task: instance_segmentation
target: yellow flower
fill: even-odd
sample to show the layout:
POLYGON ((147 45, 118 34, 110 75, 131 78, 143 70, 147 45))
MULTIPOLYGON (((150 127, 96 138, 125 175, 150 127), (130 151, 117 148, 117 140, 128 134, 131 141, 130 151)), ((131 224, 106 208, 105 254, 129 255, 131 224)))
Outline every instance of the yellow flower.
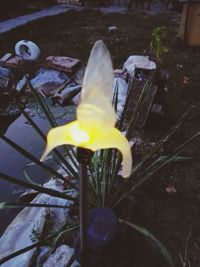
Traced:
POLYGON ((64 144, 77 146, 95 151, 99 149, 116 148, 122 153, 123 159, 123 166, 122 175, 127 178, 130 174, 132 165, 132 158, 129 144, 127 140, 117 128, 115 128, 115 123, 116 119, 114 110, 111 104, 112 94, 113 68, 109 52, 102 41, 97 41, 92 50, 84 76, 83 85, 81 96, 81 101, 77 109, 77 120, 62 126, 51 129, 47 136, 47 147, 41 159, 42 161, 50 151, 56 147, 64 144))

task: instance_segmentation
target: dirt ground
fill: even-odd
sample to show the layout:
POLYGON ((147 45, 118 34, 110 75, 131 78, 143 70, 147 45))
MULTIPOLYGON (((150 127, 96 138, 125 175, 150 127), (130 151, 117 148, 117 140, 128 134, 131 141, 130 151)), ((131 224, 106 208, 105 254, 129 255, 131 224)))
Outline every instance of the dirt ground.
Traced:
POLYGON ((34 1, 26 0, 20 0, 16 1, 10 0, 6 0, 8 1, 1 1, 0 6, 0 21, 9 20, 7 19, 15 18, 15 17, 27 14, 38 11, 42 9, 47 8, 53 5, 55 5, 55 3, 54 1, 50 1, 40 0, 41 1, 33 0, 34 1))
MULTIPOLYGON (((179 14, 172 13, 148 16, 144 13, 136 14, 134 12, 126 14, 110 14, 104 15, 99 12, 89 10, 82 12, 71 12, 66 14, 32 23, 22 28, 17 29, 0 37, 0 53, 12 52, 16 42, 22 39, 32 40, 40 46, 42 53, 41 63, 44 58, 49 55, 63 55, 80 58, 85 65, 91 49, 95 41, 99 39, 104 40, 112 56, 114 68, 121 68, 128 56, 133 54, 148 55, 153 59, 150 49, 151 33, 154 28, 163 25, 167 27, 168 33, 168 53, 166 59, 167 65, 170 75, 168 87, 169 91, 168 110, 166 117, 159 121, 151 120, 145 128, 145 134, 151 142, 156 142, 162 135, 187 109, 191 104, 193 108, 181 129, 171 138, 165 149, 166 153, 172 151, 180 144, 199 130, 200 124, 200 83, 199 79, 200 67, 200 48, 189 48, 178 43, 176 37, 178 32, 179 14), (109 26, 117 26, 117 31, 111 33, 107 30, 109 26)), ((134 193, 133 200, 133 212, 131 218, 132 222, 143 226, 150 230, 156 237, 164 243, 171 253, 176 266, 195 267, 200 267, 200 259, 199 255, 200 249, 200 207, 200 187, 199 173, 200 169, 199 158, 200 154, 199 149, 200 139, 190 145, 180 154, 193 159, 182 162, 172 164, 153 176, 134 193), (166 189, 171 185, 176 191, 169 193, 166 189)), ((167 266, 166 262, 162 259, 154 244, 136 232, 131 232, 127 230, 126 234, 114 241, 104 253, 98 266, 129 267, 158 267, 167 266)))

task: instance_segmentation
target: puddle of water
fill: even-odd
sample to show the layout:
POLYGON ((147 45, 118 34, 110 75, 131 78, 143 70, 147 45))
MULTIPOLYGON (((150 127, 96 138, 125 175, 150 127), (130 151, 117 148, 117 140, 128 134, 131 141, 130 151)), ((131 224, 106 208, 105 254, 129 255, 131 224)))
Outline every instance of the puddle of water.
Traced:
MULTIPOLYGON (((10 139, 17 144, 21 146, 30 152, 39 159, 40 157, 45 145, 44 141, 43 141, 32 127, 25 123, 26 119, 21 115, 16 121, 12 123, 7 130, 6 135, 10 139)), ((31 162, 15 150, 1 139, 0 140, 0 170, 4 173, 14 177, 20 178, 24 179, 24 174, 22 168, 27 164, 31 162)), ((16 199, 24 190, 23 188, 17 186, 7 182, 8 181, 0 180, 0 201, 11 201, 16 199)), ((0 232, 2 233, 8 224, 14 217, 19 210, 13 209, 0 210, 1 221, 0 226, 0 232)), ((48 173, 41 168, 37 166, 33 166, 29 168, 28 167, 27 171, 30 177, 34 177, 34 180, 43 182, 49 175, 48 173)), ((38 117, 33 120, 40 126, 44 133, 48 130, 49 126, 48 121, 44 119, 38 117)))
MULTIPOLYGON (((32 154, 39 159, 40 158, 45 147, 45 144, 43 140, 38 134, 27 122, 23 115, 22 115, 14 121, 8 128, 5 135, 14 142, 28 151, 32 154)), ((24 168, 26 164, 30 163, 30 161, 15 150, 1 139, 0 140, 0 171, 8 175, 22 179, 25 179, 24 173, 22 169, 24 168)), ((0 179, 0 202, 7 201, 11 201, 16 200, 17 197, 25 191, 24 188, 12 184, 0 179)), ((26 168, 27 173, 35 182, 42 183, 50 177, 51 175, 39 166, 36 165, 26 168)), ((8 225, 13 219, 19 211, 19 209, 7 209, 3 210, 0 210, 0 235, 8 225)), ((48 121, 41 116, 36 115, 32 118, 36 124, 40 127, 45 135, 50 128, 48 121)), ((74 109, 71 110, 68 118, 66 114, 65 116, 56 120, 60 124, 65 124, 67 121, 72 120, 74 109)), ((52 168, 58 168, 55 162, 51 161, 49 164, 52 168)), ((2 130, 5 126, 5 123, 0 122, 0 127, 2 130)))

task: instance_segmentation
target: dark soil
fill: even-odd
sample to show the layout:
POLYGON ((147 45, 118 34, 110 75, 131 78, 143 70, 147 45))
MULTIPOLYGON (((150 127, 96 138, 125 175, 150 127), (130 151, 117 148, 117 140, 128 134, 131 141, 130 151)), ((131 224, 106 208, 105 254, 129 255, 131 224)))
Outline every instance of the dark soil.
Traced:
POLYGON ((55 3, 54 0, 39 0, 41 1, 33 0, 5 0, 1 0, 0 5, 0 21, 3 21, 9 19, 14 18, 18 16, 24 15, 35 12, 40 10, 51 6, 56 4, 55 3))
MULTIPOLYGON (((73 12, 47 19, 38 21, 1 36, 0 50, 2 55, 7 52, 12 52, 16 42, 22 39, 29 39, 37 43, 42 51, 41 63, 47 55, 63 55, 80 58, 85 65, 91 49, 95 41, 99 39, 104 40, 111 54, 115 68, 122 68, 123 64, 129 55, 135 54, 144 55, 149 55, 153 58, 149 48, 152 30, 156 27, 164 25, 168 31, 168 47, 169 51, 166 57, 167 67, 170 73, 169 86, 168 112, 166 118, 152 118, 144 130, 149 142, 156 142, 162 135, 187 109, 191 104, 193 108, 181 129, 173 136, 163 152, 167 153, 174 151, 176 147, 198 131, 200 126, 200 83, 199 79, 200 67, 200 48, 184 47, 176 42, 179 23, 179 17, 172 14, 166 15, 148 16, 144 14, 115 14, 105 15, 89 10, 81 13, 73 12), (116 32, 110 33, 107 28, 114 24, 117 28, 116 32)), ((133 196, 133 200, 131 221, 136 224, 144 226, 152 232, 158 239, 164 243, 169 250, 174 260, 175 266, 196 267, 200 266, 199 254, 200 250, 200 214, 199 210, 200 200, 200 185, 199 174, 200 170, 199 157, 199 140, 184 149, 182 155, 193 158, 189 160, 171 164, 151 178, 137 190, 133 196), (166 188, 170 185, 177 190, 173 193, 167 193, 166 188), (186 263, 181 262, 181 256, 186 263)), ((129 267, 158 267, 167 266, 166 262, 162 259, 159 252, 153 243, 136 232, 127 230, 126 235, 112 243, 103 255, 98 266, 129 267)))

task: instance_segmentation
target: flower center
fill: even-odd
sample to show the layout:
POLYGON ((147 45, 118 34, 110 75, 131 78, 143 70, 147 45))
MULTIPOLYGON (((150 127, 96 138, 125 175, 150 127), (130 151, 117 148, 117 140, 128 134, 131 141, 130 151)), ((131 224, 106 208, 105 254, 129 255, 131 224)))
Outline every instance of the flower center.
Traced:
POLYGON ((74 142, 78 143, 78 144, 87 142, 91 139, 90 138, 87 132, 83 130, 82 130, 78 127, 77 126, 73 128, 71 134, 71 138, 72 138, 74 142))

